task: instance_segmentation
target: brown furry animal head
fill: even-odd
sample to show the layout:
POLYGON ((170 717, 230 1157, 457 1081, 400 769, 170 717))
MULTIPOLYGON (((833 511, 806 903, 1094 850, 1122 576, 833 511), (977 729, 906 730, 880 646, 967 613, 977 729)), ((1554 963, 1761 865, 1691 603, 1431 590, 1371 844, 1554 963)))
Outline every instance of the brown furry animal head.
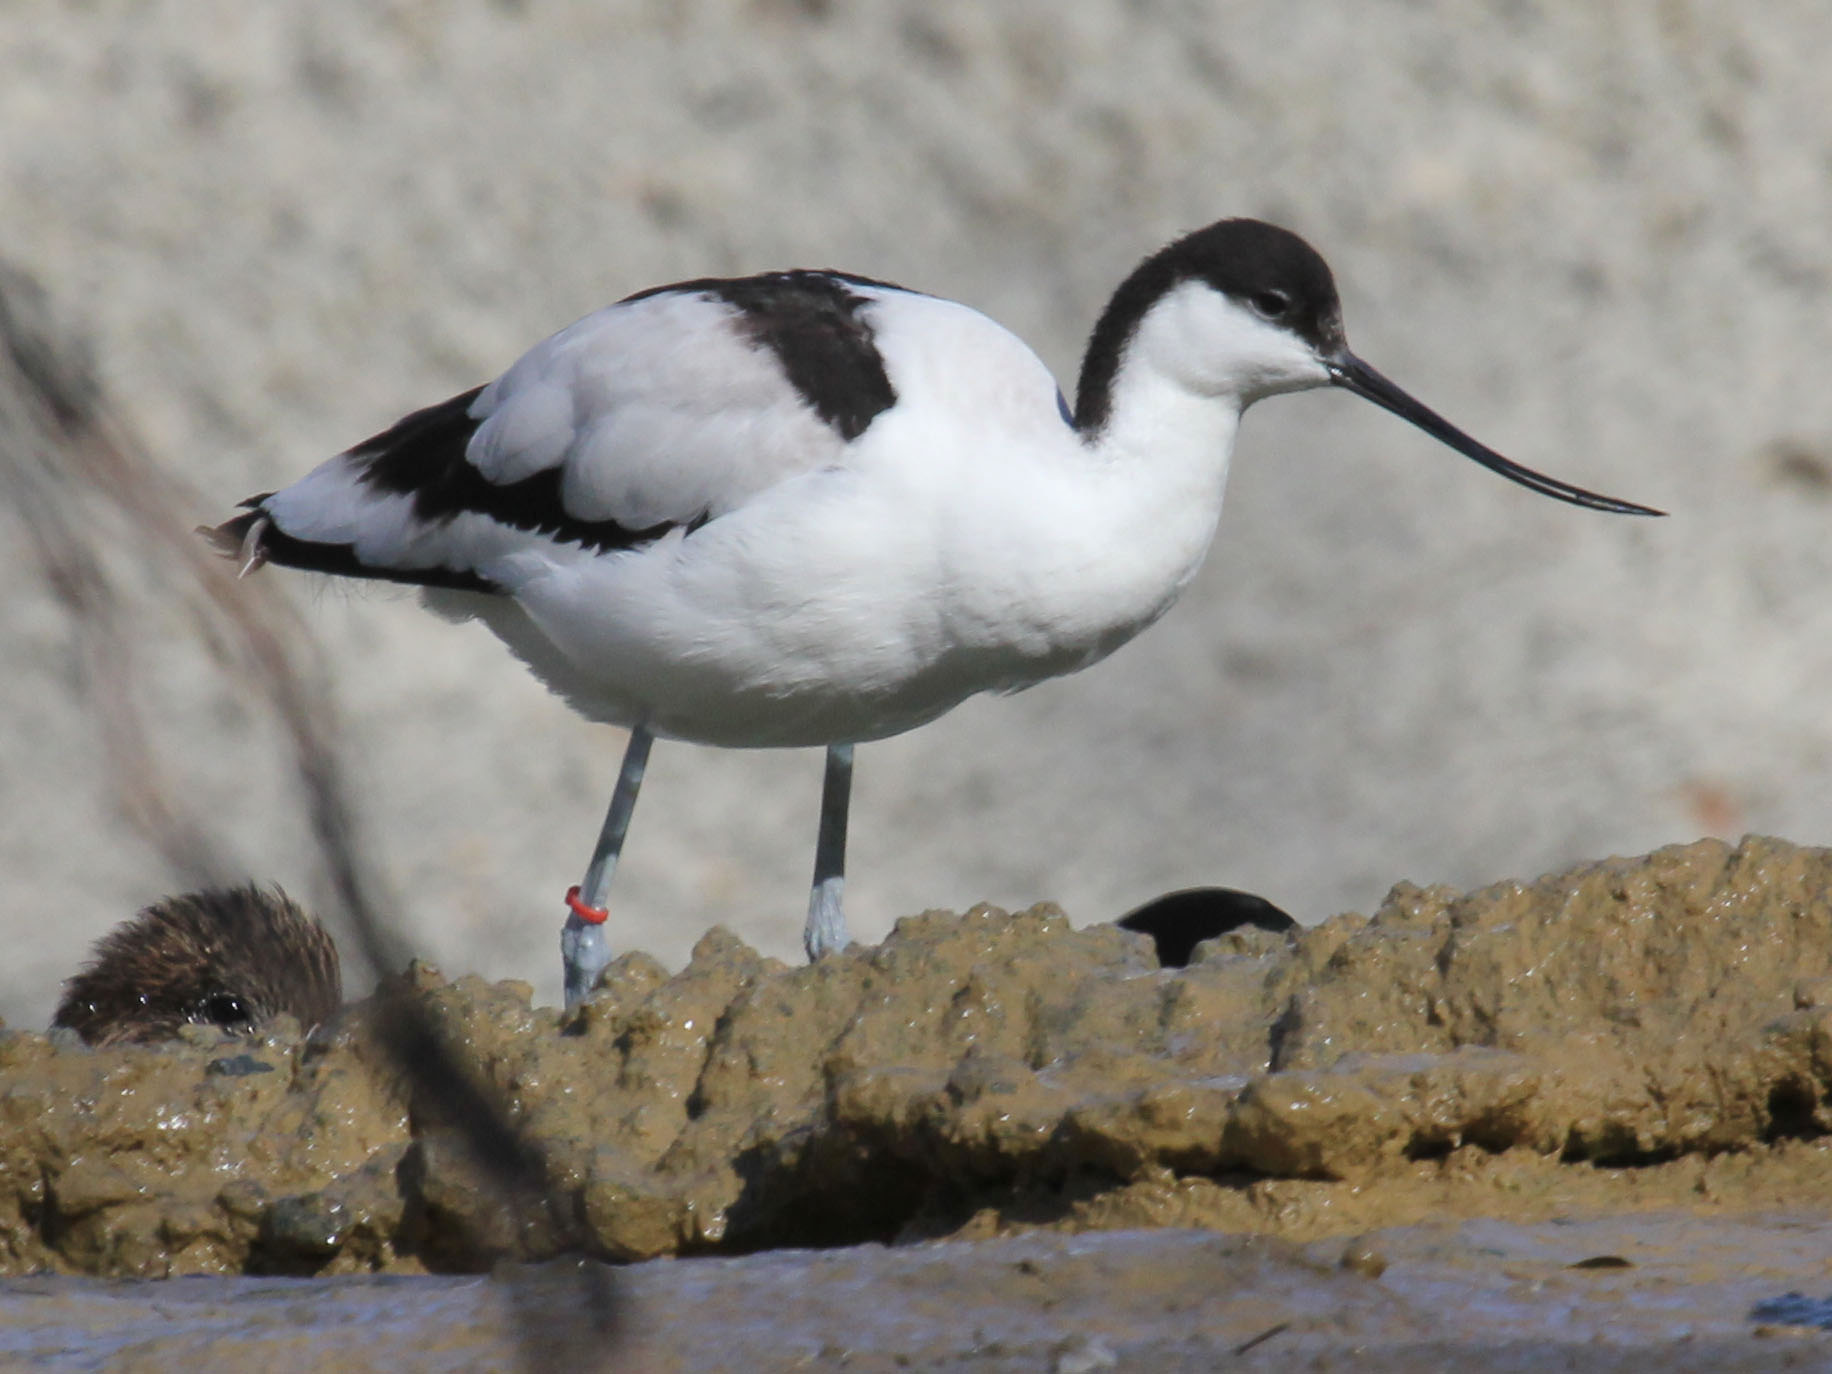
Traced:
POLYGON ((52 1025, 73 1028, 89 1044, 147 1043, 174 1037, 185 1024, 215 1025, 231 1033, 250 1033, 280 1013, 292 1013, 307 1029, 325 1020, 341 1006, 341 979, 336 948, 323 927, 276 888, 266 891, 252 884, 239 888, 210 890, 163 899, 109 932, 95 945, 89 965, 67 982, 52 1025))

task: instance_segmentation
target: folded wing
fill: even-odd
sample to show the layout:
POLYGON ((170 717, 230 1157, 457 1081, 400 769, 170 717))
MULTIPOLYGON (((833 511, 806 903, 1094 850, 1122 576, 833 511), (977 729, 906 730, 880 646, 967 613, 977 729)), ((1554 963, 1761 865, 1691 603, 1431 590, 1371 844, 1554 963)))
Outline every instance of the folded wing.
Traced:
POLYGON ((895 288, 826 272, 792 272, 658 288, 596 312, 537 345, 496 381, 407 416, 282 490, 250 499, 246 513, 211 532, 218 544, 253 566, 265 561, 349 576, 485 591, 509 590, 530 560, 580 549, 602 553, 640 548, 678 529, 689 533, 795 474, 844 462, 848 444, 896 399, 874 341, 870 305, 895 288))

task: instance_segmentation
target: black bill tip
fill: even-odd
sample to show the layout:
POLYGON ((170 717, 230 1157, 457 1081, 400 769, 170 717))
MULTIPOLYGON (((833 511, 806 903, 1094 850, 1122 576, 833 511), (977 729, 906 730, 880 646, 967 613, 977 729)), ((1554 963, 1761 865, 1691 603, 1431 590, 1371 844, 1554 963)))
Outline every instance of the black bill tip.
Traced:
POLYGON ((1625 515, 1664 516, 1664 511, 1588 491, 1522 466, 1489 449, 1442 418, 1346 349, 1324 360, 1333 383, 1401 417, 1459 453, 1506 478, 1543 495, 1584 508, 1625 515))

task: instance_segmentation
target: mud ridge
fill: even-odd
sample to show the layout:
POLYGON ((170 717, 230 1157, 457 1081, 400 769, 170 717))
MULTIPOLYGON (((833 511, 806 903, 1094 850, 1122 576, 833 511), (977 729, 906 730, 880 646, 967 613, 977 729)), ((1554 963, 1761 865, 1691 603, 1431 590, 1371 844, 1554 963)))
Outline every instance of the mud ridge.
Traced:
POLYGON ((483 1185, 435 1102, 418 1099, 375 1046, 371 1003, 360 1003, 308 1040, 287 1024, 260 1041, 229 1043, 201 1030, 166 1048, 84 1049, 67 1037, 8 1031, 0 1044, 0 1271, 114 1274, 464 1270, 578 1250, 613 1259, 1020 1230, 1192 1225, 1305 1239, 1442 1216, 1547 1217, 1574 1210, 1750 1208, 1816 1196, 1832 1122, 1832 852, 1752 837, 1736 847, 1710 840, 1467 894, 1399 885, 1372 917, 1347 914, 1291 936, 1246 929, 1201 946, 1188 969, 1158 969, 1147 938, 1102 925, 1075 930, 1056 908, 906 918, 882 945, 790 969, 715 928, 675 976, 641 953, 615 962, 598 997, 570 1017, 531 1005, 527 986, 411 970, 410 983, 553 1162, 561 1215, 508 1206, 483 1185))

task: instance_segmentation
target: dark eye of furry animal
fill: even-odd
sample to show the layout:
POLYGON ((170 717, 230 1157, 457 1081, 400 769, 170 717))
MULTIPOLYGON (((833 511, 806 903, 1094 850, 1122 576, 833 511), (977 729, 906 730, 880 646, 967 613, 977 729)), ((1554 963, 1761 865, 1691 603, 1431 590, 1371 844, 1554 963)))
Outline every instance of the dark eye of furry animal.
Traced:
POLYGON ((198 1019, 228 1029, 244 1028, 253 1021, 252 1014, 242 999, 233 993, 217 992, 206 996, 198 1006, 198 1019))

